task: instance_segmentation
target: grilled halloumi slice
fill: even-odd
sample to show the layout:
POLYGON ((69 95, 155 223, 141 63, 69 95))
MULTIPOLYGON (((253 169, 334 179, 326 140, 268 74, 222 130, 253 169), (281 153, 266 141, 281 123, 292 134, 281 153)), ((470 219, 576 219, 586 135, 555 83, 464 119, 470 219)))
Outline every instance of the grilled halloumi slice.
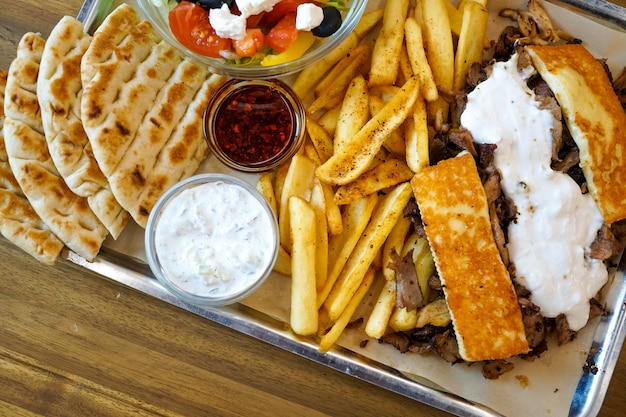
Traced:
POLYGON ((580 162, 589 190, 600 210, 607 225, 626 218, 626 195, 622 186, 626 183, 626 115, 613 89, 612 84, 601 63, 581 45, 561 45, 557 46, 530 46, 526 48, 532 59, 534 66, 555 94, 563 113, 566 124, 580 151, 580 162))
POLYGON ((526 338, 520 309, 510 276, 496 246, 490 222, 487 199, 473 157, 466 153, 457 157, 441 161, 437 165, 425 168, 417 173, 411 182, 443 288, 452 319, 461 357, 467 361, 474 361, 502 359, 528 352, 529 348, 526 338))

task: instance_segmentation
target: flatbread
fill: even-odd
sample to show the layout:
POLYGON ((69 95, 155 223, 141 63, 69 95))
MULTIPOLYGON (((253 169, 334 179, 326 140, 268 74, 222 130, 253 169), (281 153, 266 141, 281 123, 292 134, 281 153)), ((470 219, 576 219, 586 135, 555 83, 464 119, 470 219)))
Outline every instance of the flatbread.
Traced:
POLYGON ((91 41, 91 37, 84 32, 82 23, 73 17, 64 16, 52 30, 43 51, 37 84, 37 91, 44 131, 50 155, 59 173, 71 190, 76 194, 86 198, 90 208, 111 234, 113 238, 117 238, 131 217, 119 204, 113 195, 108 182, 98 166, 91 150, 91 146, 82 125, 80 114, 80 101, 82 90, 80 66, 82 57, 91 41))
POLYGON ((85 198, 78 196, 71 191, 59 174, 49 154, 40 116, 36 89, 39 66, 45 43, 42 37, 34 33, 26 33, 19 42, 16 59, 10 65, 5 95, 5 123, 4 128, 6 149, 11 169, 24 194, 36 212, 55 235, 76 253, 88 260, 93 260, 108 233, 106 229, 92 212, 85 198))
POLYGON ((54 265, 64 245, 48 228, 34 210, 23 193, 9 165, 4 139, 4 97, 8 73, 0 69, 0 233, 8 240, 36 259, 48 265, 54 265))
POLYGON ((194 173, 209 151, 203 136, 203 112, 214 89, 224 81, 223 77, 211 74, 207 69, 186 60, 158 36, 150 23, 142 20, 130 6, 123 4, 112 12, 94 34, 92 41, 83 58, 81 66, 83 89, 81 109, 84 127, 90 140, 95 158, 110 184, 115 197, 141 227, 145 227, 149 213, 159 196, 175 182, 194 173))
POLYGON ((426 235, 430 245, 452 319, 461 357, 467 361, 504 359, 529 351, 520 309, 512 281, 497 248, 490 223, 487 199, 473 158, 468 152, 457 157, 441 161, 435 166, 427 167, 415 174, 411 183, 423 221, 426 235))
POLYGON ((561 107, 568 128, 580 151, 580 164, 586 180, 589 191, 599 208, 606 223, 611 224, 626 217, 626 194, 623 189, 626 182, 626 115, 613 89, 612 84, 601 63, 586 50, 581 44, 553 46, 532 46, 526 47, 535 67, 554 93, 561 107))

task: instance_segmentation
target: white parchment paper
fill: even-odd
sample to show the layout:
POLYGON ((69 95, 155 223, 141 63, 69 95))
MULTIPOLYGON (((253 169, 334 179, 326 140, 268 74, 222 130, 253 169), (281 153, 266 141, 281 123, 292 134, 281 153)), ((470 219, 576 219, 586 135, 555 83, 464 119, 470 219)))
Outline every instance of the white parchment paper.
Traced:
MULTIPOLYGON (((345 331, 339 342, 341 346, 396 369, 406 374, 425 378, 435 385, 466 399, 482 404, 506 416, 547 416, 554 417, 567 415, 575 388, 581 375, 595 327, 595 321, 591 323, 579 333, 575 341, 563 347, 557 347, 555 341, 551 341, 549 350, 533 363, 514 359, 515 369, 496 380, 486 380, 481 373, 481 366, 464 364, 451 365, 435 356, 423 356, 415 354, 401 354, 394 347, 371 340, 363 347, 361 341, 368 339, 362 328, 353 328, 345 331)), ((626 65, 626 33, 612 29, 588 18, 561 7, 548 3, 543 3, 557 28, 561 28, 583 40, 583 44, 598 58, 605 58, 614 76, 618 75, 626 65)), ((290 278, 274 274, 259 291, 242 303, 271 316, 285 322, 289 319, 290 278)), ((143 230, 133 223, 129 225, 117 241, 107 240, 105 246, 144 261, 143 230)), ((489 0, 490 15, 488 30, 488 39, 495 39, 503 27, 512 22, 497 16, 497 11, 504 7, 525 8, 525 1, 513 0, 489 0)), ((243 177, 254 184, 255 176, 244 176, 224 168, 210 156, 198 171, 203 172, 224 172, 243 177)), ((384 0, 371 0, 368 5, 368 10, 384 6, 384 0)), ((371 303, 376 299, 379 286, 373 287, 369 297, 363 304, 371 303)))

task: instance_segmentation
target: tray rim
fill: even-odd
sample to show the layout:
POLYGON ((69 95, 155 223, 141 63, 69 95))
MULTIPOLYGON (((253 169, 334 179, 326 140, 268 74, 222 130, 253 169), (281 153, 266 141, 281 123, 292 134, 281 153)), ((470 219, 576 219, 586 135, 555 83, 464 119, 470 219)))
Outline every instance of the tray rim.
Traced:
MULTIPOLYGON (((481 404, 467 400, 450 392, 427 385, 411 378, 392 368, 341 347, 336 347, 325 353, 320 353, 315 344, 296 338, 292 333, 281 330, 282 326, 271 327, 271 323, 281 324, 278 321, 241 304, 219 308, 203 307, 187 303, 171 294, 154 277, 147 264, 104 246, 97 257, 90 262, 66 248, 62 251, 61 258, 121 284, 251 337, 374 385, 457 416, 495 417, 501 414, 481 404)), ((593 416, 597 415, 604 401, 626 334, 626 259, 622 256, 606 295, 606 305, 621 307, 600 318, 595 329, 592 344, 589 350, 588 362, 594 366, 597 372, 583 372, 573 396, 568 416, 574 417, 593 416)), ((619 30, 626 31, 626 8, 606 0, 544 0, 597 19, 619 30)), ((85 0, 77 16, 85 26, 85 31, 91 33, 108 13, 115 0, 85 0)))

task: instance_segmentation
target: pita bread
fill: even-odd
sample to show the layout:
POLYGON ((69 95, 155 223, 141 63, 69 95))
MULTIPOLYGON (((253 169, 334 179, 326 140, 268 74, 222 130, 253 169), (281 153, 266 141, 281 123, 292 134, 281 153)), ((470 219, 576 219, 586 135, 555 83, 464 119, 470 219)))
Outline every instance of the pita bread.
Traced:
POLYGON ((57 237, 76 253, 88 260, 93 260, 107 234, 106 229, 95 216, 84 198, 78 196, 70 190, 58 173, 49 153, 43 131, 36 91, 37 78, 41 57, 46 41, 35 33, 26 33, 18 44, 17 57, 10 65, 5 95, 5 123, 4 127, 6 150, 12 171, 23 192, 37 213, 57 237))
POLYGON ((601 63, 582 46, 573 44, 554 46, 529 46, 527 49, 537 70, 555 94, 560 105, 568 128, 580 151, 580 162, 589 190, 600 210, 606 223, 611 224, 626 217, 626 194, 623 186, 626 182, 626 115, 613 89, 612 84, 601 63))
POLYGON ((44 131, 50 155, 59 173, 71 190, 76 194, 86 198, 91 209, 113 237, 117 238, 130 218, 114 198, 107 180, 100 170, 94 157, 80 117, 80 99, 82 91, 80 65, 82 57, 90 43, 91 37, 83 32, 83 24, 73 17, 67 16, 60 20, 50 33, 43 52, 37 82, 37 91, 44 131))
POLYGON ((0 232, 3 236, 39 261, 50 265, 54 264, 64 245, 47 227, 34 210, 24 195, 12 172, 9 164, 4 141, 4 97, 8 73, 0 69, 0 232))
POLYGON ((208 151, 203 135, 203 112, 214 89, 224 81, 224 77, 211 74, 208 70, 182 58, 173 48, 159 38, 151 24, 142 20, 130 6, 123 4, 111 13, 94 34, 92 41, 83 58, 81 66, 83 89, 81 109, 84 127, 90 140, 95 158, 110 184, 115 197, 141 227, 145 227, 149 213, 159 196, 175 182, 195 172, 208 151))
POLYGON ((415 174, 411 182, 416 200, 423 220, 425 233, 428 238, 450 312, 461 357, 468 361, 504 359, 529 351, 520 308, 511 278, 497 248, 491 227, 487 199, 474 159, 468 152, 457 157, 441 161, 437 165, 424 168, 415 174))

